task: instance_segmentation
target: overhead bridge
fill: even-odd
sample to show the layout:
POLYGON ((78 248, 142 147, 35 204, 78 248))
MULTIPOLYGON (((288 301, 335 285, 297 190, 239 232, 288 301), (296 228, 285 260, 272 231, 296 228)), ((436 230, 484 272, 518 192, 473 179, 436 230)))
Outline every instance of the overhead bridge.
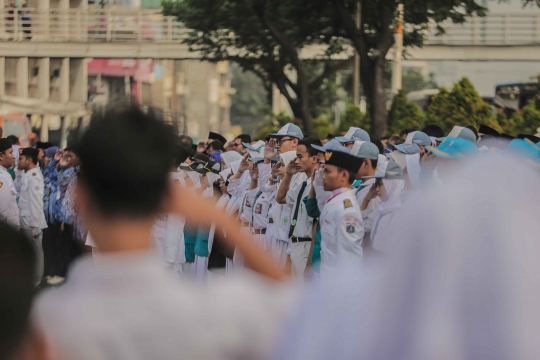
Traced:
MULTIPOLYGON (((0 11, 0 54, 5 57, 15 57, 102 58, 198 59, 198 53, 189 51, 188 46, 182 43, 189 31, 173 17, 164 16, 156 11, 141 10, 49 9, 11 9, 7 8, 0 11)), ((421 48, 407 48, 407 58, 417 60, 512 61, 538 61, 540 57, 540 12, 528 13, 491 13, 484 17, 472 17, 464 24, 445 23, 446 34, 438 35, 435 24, 430 24, 425 33, 425 45, 421 48)), ((315 58, 324 52, 324 46, 313 46, 302 50, 301 54, 302 58, 315 58)), ((350 49, 336 58, 345 58, 353 52, 350 49)), ((392 58, 392 52, 387 57, 392 58)))

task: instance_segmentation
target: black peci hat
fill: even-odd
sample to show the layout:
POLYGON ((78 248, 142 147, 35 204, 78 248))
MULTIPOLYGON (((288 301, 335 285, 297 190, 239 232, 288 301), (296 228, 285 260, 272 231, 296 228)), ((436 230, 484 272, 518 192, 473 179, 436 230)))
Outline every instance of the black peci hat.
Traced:
POLYGON ((354 173, 357 173, 361 166, 363 161, 363 159, 358 158, 345 152, 339 151, 327 151, 325 154, 325 164, 329 165, 333 165, 350 171, 354 173))

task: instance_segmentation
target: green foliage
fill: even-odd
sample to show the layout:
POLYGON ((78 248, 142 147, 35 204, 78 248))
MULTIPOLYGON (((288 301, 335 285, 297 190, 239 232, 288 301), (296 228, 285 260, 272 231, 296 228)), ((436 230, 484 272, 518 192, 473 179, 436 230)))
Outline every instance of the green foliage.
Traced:
POLYGON ((407 128, 422 129, 425 123, 425 116, 421 109, 414 103, 407 99, 403 90, 400 90, 394 97, 388 118, 388 125, 389 133, 394 134, 399 134, 402 130, 407 128))
POLYGON ((326 138, 328 134, 334 134, 334 128, 332 124, 327 120, 323 118, 317 118, 313 120, 314 129, 315 131, 315 135, 320 139, 324 139, 326 138))
POLYGON ((440 93, 436 96, 428 108, 427 115, 430 124, 438 124, 445 132, 449 132, 455 125, 465 126, 466 125, 472 125, 477 128, 482 124, 489 126, 499 131, 502 129, 499 125, 488 104, 484 102, 468 78, 464 77, 453 86, 451 93, 442 88, 440 93))
POLYGON ((345 112, 341 119, 340 125, 338 131, 339 133, 346 132, 351 127, 358 127, 363 129, 369 133, 371 130, 371 125, 368 118, 362 113, 358 107, 352 104, 347 103, 345 112))
POLYGON ((430 73, 428 78, 426 79, 422 73, 416 69, 412 68, 408 68, 403 72, 402 85, 402 89, 405 94, 414 91, 429 89, 435 89, 439 87, 436 82, 434 73, 430 73))
POLYGON ((232 78, 231 85, 235 92, 231 97, 231 105, 230 116, 232 125, 238 125, 242 126, 242 132, 251 134, 255 130, 265 123, 266 116, 270 113, 269 105, 267 97, 267 93, 261 81, 257 76, 250 72, 243 71, 239 66, 233 63, 231 67, 232 78))

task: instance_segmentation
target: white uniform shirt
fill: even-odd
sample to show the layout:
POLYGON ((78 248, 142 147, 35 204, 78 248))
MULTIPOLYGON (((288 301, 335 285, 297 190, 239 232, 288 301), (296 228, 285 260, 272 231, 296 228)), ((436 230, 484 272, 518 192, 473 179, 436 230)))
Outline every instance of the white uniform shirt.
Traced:
POLYGON ((59 360, 128 360, 203 359, 207 360, 248 359, 263 359, 274 346, 282 331, 281 326, 294 310, 297 299, 296 290, 288 285, 274 283, 250 274, 238 274, 205 286, 199 286, 189 281, 180 281, 164 267, 156 257, 148 252, 103 254, 95 259, 88 255, 74 263, 70 270, 70 280, 60 288, 44 292, 36 302, 33 317, 34 323, 42 332, 55 353, 50 357, 59 360))
POLYGON ((355 190, 343 189, 339 189, 334 192, 334 196, 329 199, 325 205, 320 217, 321 235, 321 272, 334 269, 345 262, 349 264, 360 265, 362 261, 363 253, 361 244, 364 236, 364 227, 359 206, 355 197, 355 190))
POLYGON ((0 166, 0 220, 6 223, 16 229, 19 229, 20 225, 19 210, 16 199, 17 195, 17 191, 12 178, 8 171, 4 167, 0 166))
MULTIPOLYGON (((313 219, 308 216, 306 208, 304 202, 301 200, 308 195, 310 190, 311 184, 311 178, 307 178, 306 181, 307 185, 304 189, 299 201, 300 205, 299 205, 295 228, 292 236, 302 238, 312 238, 313 223, 313 219)), ((293 220, 297 202, 302 185, 302 182, 299 182, 289 189, 287 193, 286 198, 287 204, 291 205, 291 226, 293 220)))
MULTIPOLYGON (((372 185, 375 184, 375 179, 368 179, 360 185, 356 191, 356 199, 359 205, 361 205, 365 197, 368 193, 372 185)), ((362 217, 365 224, 369 221, 367 218, 377 210, 381 200, 378 196, 369 202, 368 206, 366 210, 362 211, 362 217)), ((365 232, 371 232, 371 226, 365 226, 365 232)))
POLYGON ((20 218, 20 229, 31 230, 33 235, 39 235, 43 229, 47 227, 43 206, 44 182, 42 174, 39 168, 37 167, 26 172, 22 179, 21 191, 19 200, 20 218))
POLYGON ((370 230, 371 242, 373 248, 380 251, 384 252, 388 252, 393 245, 395 239, 390 238, 389 233, 390 228, 393 222, 395 216, 399 210, 396 210, 381 216, 377 210, 368 217, 371 228, 370 230))
MULTIPOLYGON (((186 263, 185 252, 184 233, 185 219, 175 215, 161 215, 157 220, 153 230, 153 234, 160 254, 165 262, 176 264, 186 263)), ((185 186, 184 174, 177 172, 175 172, 170 174, 171 181, 180 183, 180 185, 185 186)))

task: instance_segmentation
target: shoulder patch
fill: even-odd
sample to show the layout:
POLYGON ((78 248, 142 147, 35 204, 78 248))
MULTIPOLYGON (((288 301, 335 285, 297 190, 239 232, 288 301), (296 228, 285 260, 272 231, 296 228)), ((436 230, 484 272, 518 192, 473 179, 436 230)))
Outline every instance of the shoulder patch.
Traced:
POLYGON ((36 176, 36 173, 34 172, 33 171, 32 176, 36 176))
POLYGON ((4 183, 0 182, 0 188, 2 188, 3 184, 4 183))
POLYGON ((346 199, 344 200, 343 201, 344 207, 345 209, 351 207, 352 207, 352 203, 351 200, 347 199, 346 199))

